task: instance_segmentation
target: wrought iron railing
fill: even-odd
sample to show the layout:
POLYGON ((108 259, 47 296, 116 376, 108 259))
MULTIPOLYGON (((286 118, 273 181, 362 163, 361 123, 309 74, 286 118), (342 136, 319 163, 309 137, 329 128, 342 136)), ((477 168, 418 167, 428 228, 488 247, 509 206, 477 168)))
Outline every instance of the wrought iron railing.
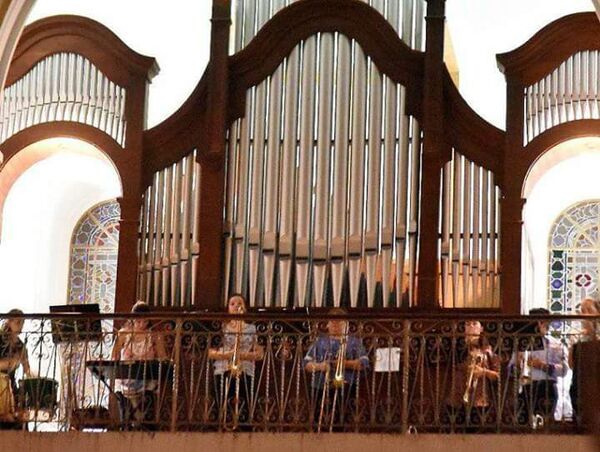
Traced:
POLYGON ((325 316, 268 313, 238 316, 209 314, 100 315, 30 315, 9 317, 25 321, 19 337, 27 351, 29 370, 15 340, 3 325, 0 335, 0 427, 39 430, 95 429, 99 430, 260 431, 458 432, 487 432, 578 431, 586 425, 584 391, 593 371, 585 366, 587 353, 597 353, 600 317, 507 317, 480 315, 418 317, 399 313, 325 316), (550 327, 545 338, 540 334, 540 325, 550 327))

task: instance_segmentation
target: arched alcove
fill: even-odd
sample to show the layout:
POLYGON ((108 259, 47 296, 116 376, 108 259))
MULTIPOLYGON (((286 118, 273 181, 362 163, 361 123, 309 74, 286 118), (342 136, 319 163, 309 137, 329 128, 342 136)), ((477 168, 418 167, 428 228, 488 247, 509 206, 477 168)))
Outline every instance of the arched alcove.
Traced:
POLYGON ((2 234, 0 244, 0 309, 6 310, 17 306, 27 312, 46 312, 49 305, 68 303, 68 291, 69 259, 73 229, 84 213, 98 203, 121 196, 121 182, 113 164, 99 149, 83 141, 64 138, 55 138, 34 143, 19 153, 23 160, 13 171, 6 167, 0 173, 0 187, 6 190, 6 197, 2 211, 2 234))
MULTIPOLYGON (((522 310, 526 312, 533 307, 543 307, 552 309, 553 295, 550 286, 554 280, 549 269, 552 264, 549 258, 551 254, 549 244, 553 229, 560 216, 579 203, 600 199, 600 186, 597 181, 600 167, 600 137, 586 137, 566 141, 550 149, 541 156, 531 168, 523 188, 523 196, 526 201, 523 213, 523 228, 522 261, 523 266, 522 281, 522 310)), ((566 304, 563 299, 562 304, 569 312, 577 306, 570 301, 566 304)), ((553 306, 558 310, 558 303, 553 306)))

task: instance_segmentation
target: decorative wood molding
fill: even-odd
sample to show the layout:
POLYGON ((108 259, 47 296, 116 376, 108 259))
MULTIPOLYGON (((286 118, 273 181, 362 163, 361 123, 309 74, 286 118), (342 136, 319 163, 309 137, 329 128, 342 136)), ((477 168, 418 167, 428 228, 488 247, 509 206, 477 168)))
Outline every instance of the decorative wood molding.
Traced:
POLYGON ((600 136, 600 119, 587 119, 568 122, 553 127, 545 131, 534 139, 523 149, 522 158, 515 162, 515 172, 512 177, 519 181, 522 189, 529 173, 531 169, 537 160, 548 151, 561 143, 569 140, 583 137, 600 136))
POLYGON ((0 170, 17 154, 29 145, 45 139, 61 137, 67 137, 79 139, 88 142, 96 147, 110 158, 118 171, 121 178, 126 174, 125 166, 127 162, 124 159, 125 152, 118 142, 114 140, 111 136, 96 128, 82 123, 61 121, 59 122, 43 123, 25 129, 14 135, 0 145, 0 151, 4 157, 0 170))
POLYGON ((73 52, 86 57, 113 81, 124 87, 128 86, 131 78, 142 78, 150 80, 158 73, 159 68, 154 58, 142 55, 132 50, 107 27, 91 19, 85 17, 69 15, 59 15, 45 18, 37 21, 25 27, 13 56, 7 79, 6 86, 10 85, 26 74, 37 62, 50 55, 61 52, 73 52))
POLYGON ((544 27, 525 43, 512 51, 496 55, 499 68, 507 78, 511 78, 523 86, 527 86, 539 80, 546 75, 572 54, 584 50, 600 50, 600 23, 597 16, 594 12, 584 12, 570 15, 558 19, 544 27))

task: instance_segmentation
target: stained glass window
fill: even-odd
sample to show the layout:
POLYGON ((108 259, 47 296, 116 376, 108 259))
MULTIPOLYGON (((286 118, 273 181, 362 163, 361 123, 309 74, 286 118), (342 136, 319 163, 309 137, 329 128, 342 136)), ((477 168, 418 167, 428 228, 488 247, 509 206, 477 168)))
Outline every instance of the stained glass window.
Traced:
POLYGON ((600 225, 600 200, 588 200, 571 206, 561 213, 555 222, 551 231, 549 245, 549 308, 552 312, 563 313, 573 313, 578 310, 580 302, 588 296, 596 297, 598 289, 598 269, 600 261, 600 242, 598 233, 600 225))
POLYGON ((71 254, 69 284, 69 303, 98 303, 102 312, 114 312, 119 232, 120 207, 115 199, 99 204, 88 210, 81 218, 74 229, 71 244, 71 254))

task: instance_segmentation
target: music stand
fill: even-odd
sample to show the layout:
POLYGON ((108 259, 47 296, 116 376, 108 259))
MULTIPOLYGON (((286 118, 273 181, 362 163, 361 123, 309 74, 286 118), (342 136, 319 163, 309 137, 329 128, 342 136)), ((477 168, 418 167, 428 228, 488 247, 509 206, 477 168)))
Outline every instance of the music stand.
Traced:
POLYGON ((121 360, 90 360, 86 362, 86 367, 101 381, 108 386, 107 380, 121 379, 128 380, 139 380, 143 381, 168 379, 172 377, 173 365, 172 361, 146 360, 123 361, 121 360))
MULTIPOLYGON (((88 319, 79 319, 75 320, 61 319, 51 319, 51 326, 53 342, 56 344, 68 342, 89 341, 102 341, 102 330, 100 317, 92 320, 88 319)), ((50 306, 50 312, 64 314, 66 318, 69 314, 99 314, 99 304, 72 304, 70 305, 58 305, 50 306)))

